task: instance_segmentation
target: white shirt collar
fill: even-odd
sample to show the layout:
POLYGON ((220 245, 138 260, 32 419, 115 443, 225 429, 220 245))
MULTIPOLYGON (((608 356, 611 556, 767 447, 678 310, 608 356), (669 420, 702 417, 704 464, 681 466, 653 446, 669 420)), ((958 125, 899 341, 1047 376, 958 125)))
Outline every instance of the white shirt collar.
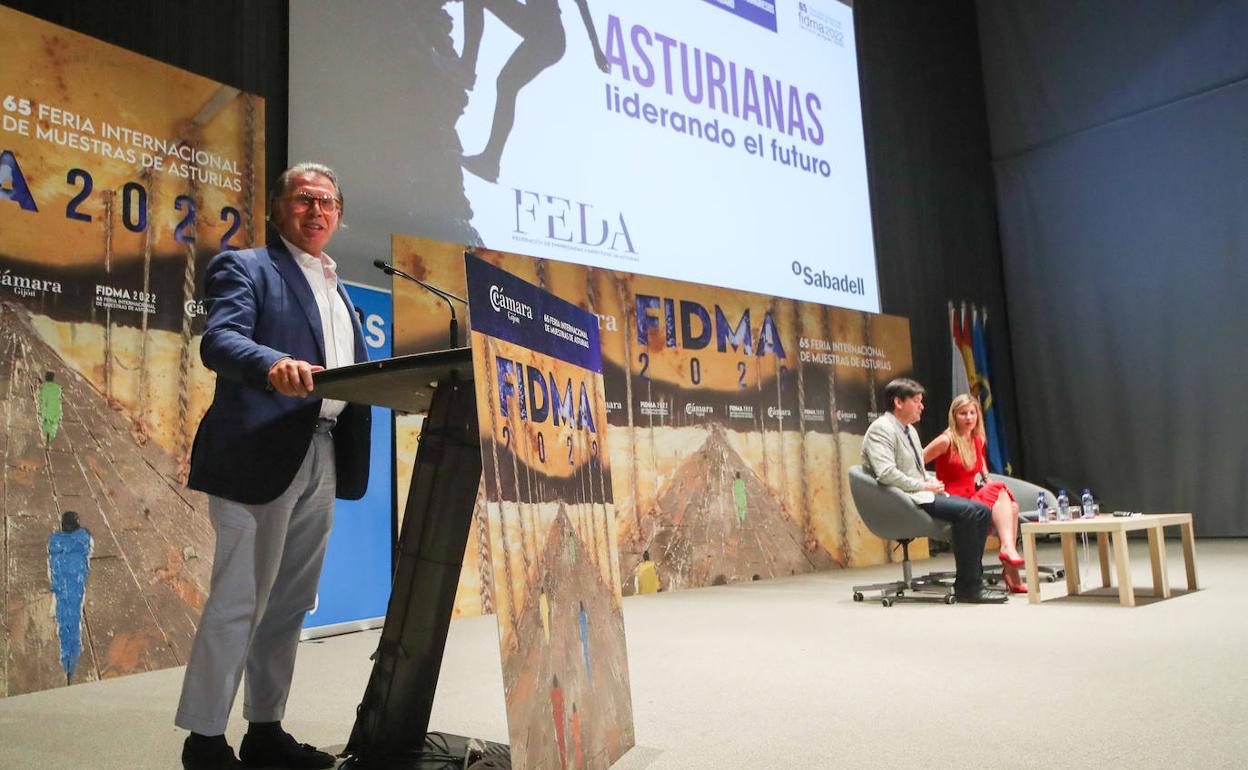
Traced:
POLYGON ((323 251, 320 256, 315 256, 298 247, 283 237, 278 235, 292 256, 301 267, 310 268, 320 267, 327 278, 336 278, 336 262, 323 251))

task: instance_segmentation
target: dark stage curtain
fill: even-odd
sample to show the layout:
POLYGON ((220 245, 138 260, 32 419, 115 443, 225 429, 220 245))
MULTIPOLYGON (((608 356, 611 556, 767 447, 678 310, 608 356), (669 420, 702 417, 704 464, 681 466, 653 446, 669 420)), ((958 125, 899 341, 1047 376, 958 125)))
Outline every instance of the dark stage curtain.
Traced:
POLYGON ((286 166, 288 81, 288 2, 284 0, 121 0, 0 0, 0 4, 259 96, 265 98, 265 190, 286 166))
POLYGON ((994 190, 974 3, 970 0, 933 3, 898 0, 874 0, 854 4, 882 311, 910 318, 915 377, 928 388, 927 412, 918 427, 925 441, 943 430, 951 397, 951 361, 946 301, 963 300, 988 308, 993 389, 997 407, 1004 408, 1012 457, 1017 474, 1020 459, 1006 307, 1001 271, 994 190))
POLYGON ((1193 512, 1198 535, 1248 536, 1248 480, 1242 468, 1248 453, 1248 402, 1243 397, 1243 353, 1248 347, 1244 305, 1248 278, 1248 7, 1244 0, 1142 1, 1131 3, 1036 3, 1025 0, 987 0, 978 7, 1001 224, 1004 269, 1026 457, 1037 480, 1093 489, 1111 508, 1193 512))

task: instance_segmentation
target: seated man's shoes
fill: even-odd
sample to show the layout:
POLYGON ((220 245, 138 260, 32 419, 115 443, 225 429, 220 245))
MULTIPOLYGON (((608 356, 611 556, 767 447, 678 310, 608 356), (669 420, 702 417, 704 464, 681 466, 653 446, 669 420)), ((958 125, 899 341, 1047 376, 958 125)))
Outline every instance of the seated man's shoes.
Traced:
POLYGON ((287 732, 280 730, 258 734, 249 732, 244 736, 239 753, 243 766, 250 768, 271 768, 285 770, 319 770, 333 767, 335 761, 333 756, 310 745, 300 743, 287 732))
POLYGON ((958 603, 977 604, 1000 604, 1008 602, 1008 597, 1005 593, 987 591, 982 588, 974 592, 964 594, 962 593, 955 593, 956 598, 958 603))
POLYGON ((182 750, 182 767, 186 770, 243 770, 246 766, 237 759, 232 748, 223 739, 218 743, 198 743, 189 735, 182 750))

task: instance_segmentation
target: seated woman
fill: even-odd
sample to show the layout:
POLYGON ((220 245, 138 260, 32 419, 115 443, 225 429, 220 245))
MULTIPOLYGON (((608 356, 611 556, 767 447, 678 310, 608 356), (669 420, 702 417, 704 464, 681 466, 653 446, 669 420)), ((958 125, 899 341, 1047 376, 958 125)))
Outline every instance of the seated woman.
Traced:
POLYGON ((988 482, 985 454, 985 433, 979 402, 967 393, 954 397, 949 412, 949 427, 924 448, 924 463, 935 461, 935 472, 949 494, 969 498, 983 503, 991 509, 993 523, 1001 543, 999 558, 1003 565, 1002 576, 1011 593, 1026 593, 1027 589, 1020 577, 1018 567, 1024 563, 1016 548, 1019 510, 1011 494, 1002 482, 988 482))

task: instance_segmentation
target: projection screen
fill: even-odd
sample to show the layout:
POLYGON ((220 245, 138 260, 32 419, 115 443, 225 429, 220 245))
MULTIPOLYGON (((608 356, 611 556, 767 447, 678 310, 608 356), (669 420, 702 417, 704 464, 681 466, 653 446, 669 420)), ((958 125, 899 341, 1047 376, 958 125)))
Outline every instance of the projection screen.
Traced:
POLYGON ((372 259, 389 256, 391 233, 409 233, 553 259, 877 312, 879 305, 865 163, 852 8, 838 0, 431 0, 373 0, 361 4, 300 0, 291 4, 290 158, 328 162, 343 176, 348 228, 332 244, 346 277, 376 284, 385 280, 369 268, 372 259))

